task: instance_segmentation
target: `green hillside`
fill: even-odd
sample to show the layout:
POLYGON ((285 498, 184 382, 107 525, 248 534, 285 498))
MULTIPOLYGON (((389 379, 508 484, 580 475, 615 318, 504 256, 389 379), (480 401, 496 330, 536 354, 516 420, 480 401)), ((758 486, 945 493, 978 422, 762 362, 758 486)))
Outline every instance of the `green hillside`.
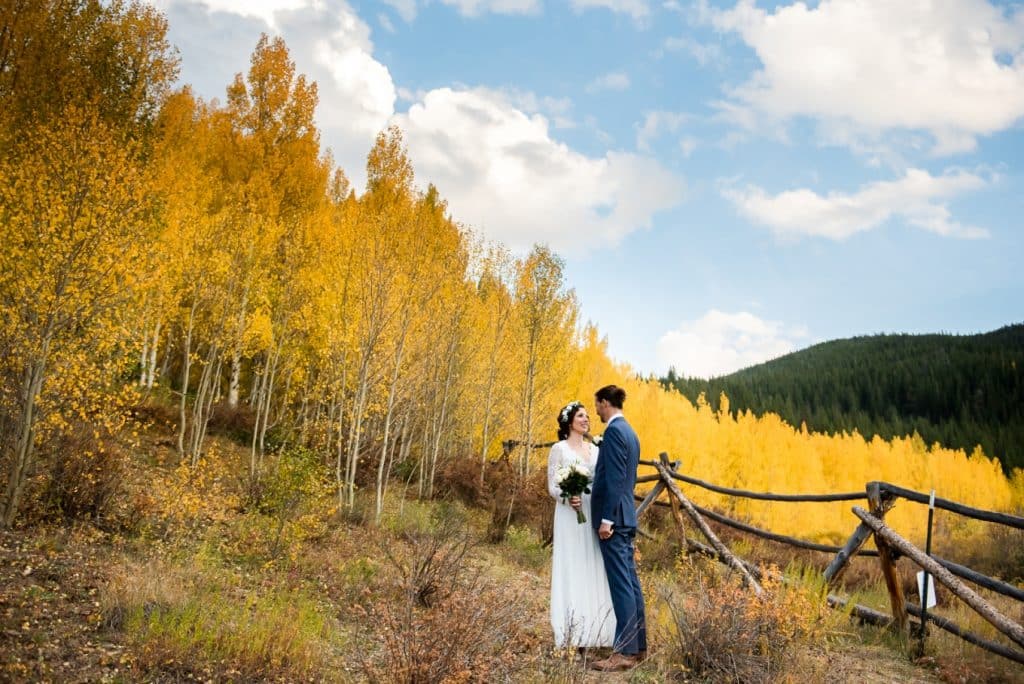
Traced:
POLYGON ((693 401, 702 392, 717 411, 721 392, 727 394, 731 411, 776 412, 795 426, 805 422, 810 430, 833 432, 858 430, 865 438, 877 434, 887 439, 916 432, 927 442, 971 450, 979 444, 988 455, 998 457, 1006 469, 1024 468, 1024 324, 1015 324, 984 334, 873 335, 826 342, 729 375, 708 380, 681 377, 672 369, 661 381, 664 386, 676 389, 693 401))

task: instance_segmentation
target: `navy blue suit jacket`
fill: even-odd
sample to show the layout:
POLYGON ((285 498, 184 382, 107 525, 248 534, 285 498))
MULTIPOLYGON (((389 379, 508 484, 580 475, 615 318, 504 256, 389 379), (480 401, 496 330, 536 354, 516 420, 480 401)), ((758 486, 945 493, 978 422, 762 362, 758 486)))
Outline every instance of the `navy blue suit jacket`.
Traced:
POLYGON ((640 445, 636 434, 623 417, 619 417, 610 423, 604 433, 599 449, 599 456, 592 487, 591 506, 592 525, 596 529, 600 527, 602 519, 611 520, 614 527, 636 528, 637 524, 634 500, 634 492, 640 452, 640 445))

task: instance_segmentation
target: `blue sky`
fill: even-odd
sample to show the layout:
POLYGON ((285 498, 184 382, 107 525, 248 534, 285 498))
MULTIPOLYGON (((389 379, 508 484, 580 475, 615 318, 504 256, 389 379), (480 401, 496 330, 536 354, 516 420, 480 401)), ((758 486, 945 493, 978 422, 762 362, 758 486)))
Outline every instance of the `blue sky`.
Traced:
POLYGON ((182 59, 181 78, 206 99, 220 98, 236 72, 245 72, 261 32, 284 36, 298 69, 319 83, 322 139, 357 188, 365 183, 365 157, 377 132, 392 123, 403 129, 419 183, 438 185, 455 219, 521 253, 535 242, 546 242, 566 259, 567 284, 577 292, 583 312, 608 338, 611 355, 645 373, 717 376, 824 340, 875 333, 980 332, 1024 320, 1024 237, 1019 218, 1024 212, 1024 5, 976 0, 833 0, 799 3, 626 0, 385 0, 158 0, 182 59))

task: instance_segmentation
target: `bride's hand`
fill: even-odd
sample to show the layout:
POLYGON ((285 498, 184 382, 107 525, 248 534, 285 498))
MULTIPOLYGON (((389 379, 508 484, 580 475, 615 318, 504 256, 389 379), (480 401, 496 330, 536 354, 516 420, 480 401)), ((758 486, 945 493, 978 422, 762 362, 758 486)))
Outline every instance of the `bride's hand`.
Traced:
POLYGON ((581 510, 581 506, 582 502, 581 497, 577 496, 574 496, 569 498, 569 503, 572 508, 577 511, 581 510))

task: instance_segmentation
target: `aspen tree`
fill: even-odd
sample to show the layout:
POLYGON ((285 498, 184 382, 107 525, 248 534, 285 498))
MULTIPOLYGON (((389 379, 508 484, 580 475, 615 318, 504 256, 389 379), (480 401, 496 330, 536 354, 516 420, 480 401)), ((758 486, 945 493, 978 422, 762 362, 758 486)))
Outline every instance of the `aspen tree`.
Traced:
POLYGON ((524 476, 529 469, 530 445, 533 441, 540 400, 549 396, 552 379, 557 378, 557 370, 568 357, 574 333, 572 326, 575 314, 575 302, 572 293, 565 290, 563 260, 545 246, 535 246, 526 258, 518 264, 515 289, 516 321, 521 353, 520 424, 520 437, 525 443, 519 463, 519 474, 524 476))
POLYGON ((491 432, 496 406, 500 406, 498 393, 511 392, 511 375, 509 352, 513 307, 511 285, 514 272, 514 262, 507 249, 499 245, 492 245, 484 258, 480 275, 477 282, 477 297, 485 321, 479 328, 483 337, 482 346, 486 351, 483 357, 483 367, 479 376, 482 380, 482 409, 478 415, 480 422, 480 485, 484 485, 487 459, 492 437, 491 432))
MULTIPOLYGON (((144 169, 151 119, 177 67, 165 40, 166 22, 152 9, 118 2, 15 2, 0 4, 0 198, 0 240, 5 245, 0 260, 0 350, 5 352, 0 368, 0 470, 6 477, 0 509, 0 525, 10 526, 16 518, 27 475, 36 465, 35 457, 44 417, 51 416, 57 433, 67 425, 60 412, 88 415, 92 407, 62 405, 56 395, 75 378, 94 377, 97 390, 105 383, 96 373, 107 365, 111 348, 120 344, 113 321, 145 273, 143 245, 152 215, 150 179, 144 169), (57 372, 65 375, 60 382, 49 382, 57 372)), ((94 407, 105 405, 98 391, 89 394, 94 407)))
POLYGON ((89 113, 69 109, 64 120, 24 133, 21 141, 0 162, 0 224, 4 249, 0 258, 0 300, 4 308, 4 343, 9 381, 17 377, 15 429, 4 435, 4 452, 9 455, 7 483, 0 506, 0 523, 8 527, 14 521, 27 475, 33 466, 40 397, 52 366, 73 340, 86 338, 99 319, 128 296, 140 273, 141 247, 148 231, 148 181, 135 163, 132 148, 89 113))

